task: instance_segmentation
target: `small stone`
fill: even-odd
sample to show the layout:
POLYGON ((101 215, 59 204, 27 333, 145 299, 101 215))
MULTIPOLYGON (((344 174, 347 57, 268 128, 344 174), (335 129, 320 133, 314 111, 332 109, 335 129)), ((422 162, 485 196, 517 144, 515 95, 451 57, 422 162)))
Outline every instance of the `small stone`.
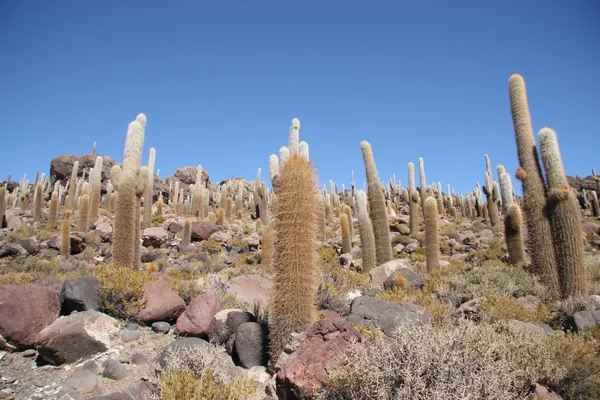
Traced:
POLYGON ((122 341, 126 343, 129 342, 137 340, 141 337, 141 335, 139 331, 132 331, 126 330, 121 333, 121 337, 122 341))
POLYGON ((136 365, 144 364, 148 364, 149 362, 148 357, 145 355, 141 353, 134 353, 131 358, 131 362, 136 365))
POLYGON ((123 379, 126 375, 126 367, 117 360, 112 358, 107 358, 102 365, 103 370, 101 375, 107 378, 115 380, 119 380, 123 379))
POLYGON ((165 334, 169 332, 170 330, 171 325, 166 322, 160 321, 158 322, 154 322, 151 326, 153 331, 157 333, 161 333, 165 334))
POLYGON ((131 331, 138 331, 140 327, 140 325, 136 323, 132 322, 127 322, 124 327, 124 329, 131 331))
POLYGON ((24 351, 21 354, 22 357, 32 357, 36 355, 36 351, 33 349, 28 349, 24 351))

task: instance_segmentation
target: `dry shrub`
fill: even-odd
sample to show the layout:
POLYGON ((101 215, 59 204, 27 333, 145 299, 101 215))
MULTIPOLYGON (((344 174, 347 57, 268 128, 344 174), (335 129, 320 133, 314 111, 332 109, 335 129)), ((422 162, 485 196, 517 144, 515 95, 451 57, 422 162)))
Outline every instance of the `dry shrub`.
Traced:
POLYGON ((144 307, 143 300, 143 285, 147 282, 155 280, 156 276, 154 274, 144 271, 135 271, 129 268, 121 266, 117 264, 109 264, 107 265, 99 265, 94 269, 93 276, 99 280, 101 284, 101 307, 102 311, 116 318, 127 319, 131 319, 135 317, 140 309, 144 307))
POLYGON ((164 368, 157 367, 155 379, 162 400, 243 400, 260 399, 265 396, 260 396, 257 392, 257 383, 244 377, 230 377, 228 371, 230 362, 222 346, 207 346, 179 349, 166 357, 164 368))
POLYGON ((536 323, 543 323, 549 318, 550 308, 542 302, 540 302, 535 312, 531 312, 522 307, 514 297, 506 295, 496 294, 491 294, 485 298, 482 304, 482 309, 485 314, 493 318, 509 320, 509 319, 513 319, 525 322, 536 323))
POLYGON ((343 357, 345 366, 333 371, 324 391, 317 398, 332 400, 349 400, 424 399, 437 400, 460 399, 485 399, 508 400, 525 398, 528 394, 532 383, 538 382, 551 388, 567 398, 585 399, 598 398, 600 387, 597 383, 600 372, 600 362, 593 343, 588 343, 576 335, 555 335, 550 337, 504 321, 478 324, 461 319, 456 325, 444 327, 429 326, 401 326, 393 339, 353 345, 349 354, 343 357))
POLYGON ((497 293, 517 297, 521 297, 527 295, 533 295, 540 298, 544 298, 547 293, 547 289, 540 283, 534 275, 520 268, 511 266, 501 262, 489 262, 479 267, 463 273, 451 276, 446 280, 449 284, 450 288, 448 295, 455 305, 458 305, 475 298, 497 293))

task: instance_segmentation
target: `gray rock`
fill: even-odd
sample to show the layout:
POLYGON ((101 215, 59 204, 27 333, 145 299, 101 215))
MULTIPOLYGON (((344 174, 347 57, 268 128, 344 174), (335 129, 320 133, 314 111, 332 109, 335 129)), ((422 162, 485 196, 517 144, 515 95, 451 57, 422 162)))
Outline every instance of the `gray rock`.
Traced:
POLYGON ((36 242, 34 238, 25 238, 20 241, 20 244, 25 250, 28 254, 35 254, 39 252, 39 247, 36 242))
POLYGON ((26 250, 20 244, 12 243, 7 243, 1 248, 0 249, 0 258, 9 257, 14 257, 25 256, 28 254, 26 250))
POLYGON ((239 325, 235 336, 234 351, 242 366, 246 368, 250 368, 256 366, 266 366, 268 360, 266 348, 267 344, 267 333, 266 328, 257 322, 246 322, 239 325))
POLYGON ((574 322, 576 330, 580 332, 587 328, 595 327, 600 325, 600 309, 595 311, 580 311, 575 313, 573 317, 574 322))
POLYGON ((69 394, 73 392, 84 394, 88 394, 94 392, 98 385, 98 367, 94 361, 89 361, 79 367, 67 378, 63 384, 63 391, 69 394))
POLYGON ((423 278, 418 275, 411 270, 406 268, 402 268, 395 271, 384 281, 383 286, 384 290, 390 290, 394 285, 394 279, 399 275, 403 277, 406 281, 408 287, 420 289, 424 286, 424 282, 423 278))
POLYGON ((143 246, 146 247, 160 248, 168 239, 169 235, 167 231, 161 227, 151 227, 143 230, 142 239, 143 246))
POLYGON ((216 344, 225 344, 233 334, 235 334, 240 325, 247 322, 256 322, 255 316, 246 311, 238 309, 226 309, 220 311, 213 316, 208 332, 208 336, 209 342, 216 344))
POLYGON ((107 351, 111 346, 111 337, 119 333, 118 321, 109 316, 93 310, 89 310, 72 314, 58 319, 38 334, 36 346, 41 357, 48 362, 55 365, 73 362, 96 353, 107 351))
POLYGON ((129 342, 138 340, 141 336, 140 332, 138 331, 134 331, 126 330, 121 333, 121 337, 122 341, 126 343, 129 342))
POLYGON ((430 320, 430 315, 428 311, 418 306, 404 302, 394 302, 374 297, 365 296, 361 296, 354 299, 351 304, 350 313, 347 318, 348 321, 362 325, 374 327, 380 329, 388 336, 392 337, 398 326, 405 325, 416 325, 426 323, 430 320))
POLYGON ((532 295, 529 295, 518 298, 517 301, 524 309, 532 313, 536 313, 538 309, 539 305, 541 301, 540 299, 532 295))
POLYGON ((124 365, 117 360, 112 358, 107 358, 102 365, 102 376, 111 379, 115 380, 119 380, 123 379, 126 375, 126 369, 124 365))
POLYGON ((371 280, 370 288, 376 290, 384 290, 384 282, 396 271, 400 269, 412 269, 412 262, 408 259, 395 259, 374 268, 369 272, 371 280))
POLYGON ((148 357, 145 355, 141 353, 134 353, 131 357, 131 363, 135 365, 148 364, 149 362, 148 357))
POLYGON ((205 348, 212 345, 206 341, 200 338, 192 337, 180 337, 168 345, 159 356, 157 359, 157 364, 160 368, 165 369, 168 361, 171 356, 180 352, 192 351, 196 348, 205 348))
POLYGON ((552 336, 553 332, 552 328, 548 325, 546 324, 537 324, 525 322, 517 320, 510 320, 511 322, 515 324, 523 327, 531 331, 548 334, 546 335, 551 336, 552 336))
POLYGON ((61 291, 60 296, 62 305, 61 310, 61 315, 68 315, 75 311, 99 310, 100 306, 100 292, 101 288, 100 281, 94 277, 87 276, 76 279, 70 279, 65 282, 61 291))
POLYGON ((230 280, 230 286, 228 293, 236 296, 240 300, 250 305, 252 305, 255 301, 259 301, 265 304, 268 302, 268 298, 267 291, 271 289, 273 285, 271 280, 256 274, 250 275, 241 275, 230 280))
POLYGON ((161 333, 166 334, 170 331, 171 325, 167 322, 161 321, 157 321, 159 322, 154 322, 151 326, 153 331, 157 333, 161 333))

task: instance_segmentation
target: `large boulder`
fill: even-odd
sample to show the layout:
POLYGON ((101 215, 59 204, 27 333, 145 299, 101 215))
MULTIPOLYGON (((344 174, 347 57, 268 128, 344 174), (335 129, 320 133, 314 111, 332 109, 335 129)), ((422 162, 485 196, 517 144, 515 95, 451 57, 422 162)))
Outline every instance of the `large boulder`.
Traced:
MULTIPOLYGON (((196 179, 197 171, 197 167, 193 166, 182 166, 177 169, 175 173, 172 177, 167 178, 167 181, 175 179, 182 183, 187 185, 194 184, 196 179)), ((202 171, 202 182, 210 182, 208 173, 204 168, 202 171)))
POLYGON ((86 276, 75 279, 70 279, 64 282, 64 284, 60 293, 61 307, 61 314, 68 315, 75 311, 99 310, 100 306, 100 281, 94 277, 86 276))
POLYGON ((104 156, 97 154, 86 154, 79 157, 76 155, 63 155, 55 157, 51 160, 50 171, 50 176, 51 184, 59 180, 64 184, 70 179, 74 162, 79 161, 78 177, 82 176, 84 171, 89 171, 89 169, 94 168, 96 158, 99 156, 103 158, 102 181, 105 182, 110 178, 110 170, 115 164, 114 160, 109 156, 104 156))
POLYGON ((113 342, 111 339, 118 336, 119 330, 119 325, 117 320, 105 314, 92 310, 78 312, 58 319, 39 333, 36 346, 41 357, 48 362, 54 365, 59 365, 65 363, 71 363, 94 354, 106 351, 111 348, 113 342))
POLYGON ((413 304, 404 302, 394 302, 374 297, 366 296, 360 296, 353 300, 350 307, 350 312, 347 318, 350 322, 366 326, 378 328, 384 332, 387 336, 392 337, 399 326, 404 325, 422 324, 429 322, 430 318, 429 312, 422 308, 413 304))
POLYGON ((160 227, 151 227, 143 230, 142 237, 143 246, 148 247, 159 248, 166 243, 169 237, 168 232, 164 228, 160 227))
POLYGON ((600 309, 595 311, 580 311, 575 313, 573 317, 574 324, 577 331, 581 332, 587 328, 592 328, 600 325, 600 309))
POLYGON ((291 355, 281 358, 278 364, 279 370, 276 376, 277 393, 280 398, 291 399, 311 399, 315 390, 322 388, 328 377, 327 372, 333 365, 335 357, 345 352, 351 343, 364 341, 362 335, 343 319, 323 319, 316 322, 308 332, 306 338, 291 355))
POLYGON ((195 241, 205 240, 211 237, 211 235, 218 231, 216 224, 211 222, 207 222, 193 221, 191 227, 191 239, 195 241))
POLYGON ((144 291, 145 306, 138 314, 138 319, 145 324, 149 325, 157 321, 173 322, 179 317, 186 308, 184 300, 178 294, 171 290, 166 281, 162 280, 146 282, 143 287, 144 291))
POLYGON ((240 324, 235 335, 234 350, 236 356, 242 366, 247 369, 257 366, 266 366, 268 361, 267 348, 268 333, 265 326, 257 322, 245 322, 240 324))
POLYGON ((45 328, 58 318, 60 308, 59 299, 55 290, 37 284, 27 284, 25 285, 8 285, 0 286, 0 347, 25 349, 34 347, 37 335, 45 328))
POLYGON ((156 362, 158 369, 165 370, 177 356, 178 354, 189 353, 196 351, 201 354, 202 350, 211 346, 208 342, 200 338, 194 337, 180 337, 169 344, 157 358, 156 362))
POLYGON ((384 282, 396 271, 402 269, 407 269, 412 270, 412 261, 408 259, 395 259, 374 268, 369 272, 371 279, 371 283, 370 288, 377 290, 384 290, 384 282))
POLYGON ((233 334, 235 334, 240 325, 247 322, 256 322, 256 317, 249 312, 239 309, 226 309, 220 311, 213 316, 208 333, 209 342, 220 345, 226 343, 233 334))
POLYGON ((181 314, 177 320, 176 326, 181 336, 192 336, 208 338, 208 332, 213 318, 220 310, 219 301, 217 295, 214 291, 207 291, 193 299, 186 308, 183 314, 181 314))

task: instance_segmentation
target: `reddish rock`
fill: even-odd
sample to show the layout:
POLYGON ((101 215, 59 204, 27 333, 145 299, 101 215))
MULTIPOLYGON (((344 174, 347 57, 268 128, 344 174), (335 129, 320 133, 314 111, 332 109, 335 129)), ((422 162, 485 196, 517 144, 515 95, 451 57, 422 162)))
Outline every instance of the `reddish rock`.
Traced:
POLYGON ((51 288, 33 284, 13 285, 0 286, 0 335, 9 345, 22 349, 33 348, 36 342, 36 338, 40 331, 48 326, 58 318, 60 308, 59 299, 56 291, 51 288))
POLYGON ((151 324, 152 322, 161 321, 171 322, 177 319, 185 309, 185 302, 181 297, 171 290, 168 284, 162 280, 147 282, 144 286, 144 298, 147 299, 145 306, 138 314, 138 319, 145 324, 151 324))
POLYGON ((176 326, 181 336, 194 336, 204 338, 208 338, 208 333, 213 317, 220 311, 220 307, 218 297, 214 291, 208 291, 200 295, 190 302, 185 311, 177 320, 176 326))
POLYGON ((209 238, 214 233, 218 231, 216 224, 209 222, 202 222, 194 221, 191 226, 192 230, 191 234, 192 240, 205 240, 209 238))
POLYGON ((256 274, 252 274, 250 275, 241 275, 230 280, 230 286, 228 293, 236 296, 239 300, 251 305, 255 302, 258 301, 265 304, 269 301, 267 291, 271 289, 273 285, 272 281, 266 278, 256 274))
POLYGON ((327 370, 331 368, 336 356, 345 352, 351 343, 363 340, 363 336, 346 321, 342 319, 323 319, 316 322, 307 333, 307 337, 292 354, 279 363, 280 369, 276 376, 277 393, 281 398, 292 399, 308 399, 312 398, 314 391, 322 388, 328 377, 327 370))

